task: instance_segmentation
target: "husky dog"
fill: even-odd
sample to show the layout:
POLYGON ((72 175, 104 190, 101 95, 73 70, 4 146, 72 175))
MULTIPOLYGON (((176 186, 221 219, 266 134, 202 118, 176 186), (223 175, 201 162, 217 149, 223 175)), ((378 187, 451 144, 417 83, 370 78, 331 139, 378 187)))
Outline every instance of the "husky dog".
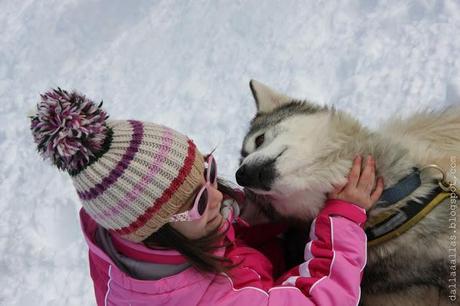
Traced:
MULTIPOLYGON (((272 208, 278 216, 292 217, 305 221, 311 221, 321 209, 327 195, 335 186, 344 184, 355 154, 372 155, 376 161, 376 175, 384 177, 385 189, 395 186, 417 168, 430 164, 436 164, 446 172, 446 180, 452 194, 409 229, 397 237, 374 246, 369 246, 367 264, 363 281, 361 305, 428 305, 460 305, 459 293, 455 289, 455 271, 460 265, 451 258, 458 248, 453 240, 453 228, 458 226, 458 220, 455 216, 458 182, 455 176, 456 158, 460 159, 460 106, 452 106, 440 111, 423 111, 406 118, 395 117, 380 126, 377 131, 372 131, 362 125, 350 115, 333 107, 316 105, 310 102, 297 100, 277 92, 262 83, 252 80, 250 86, 257 108, 257 113, 251 122, 249 131, 245 137, 241 152, 240 167, 236 173, 236 179, 257 202, 272 208)), ((403 209, 407 206, 421 205, 422 199, 438 187, 437 180, 441 179, 441 173, 432 167, 419 171, 419 186, 409 194, 385 207, 375 206, 368 211, 368 221, 389 212, 403 209)))

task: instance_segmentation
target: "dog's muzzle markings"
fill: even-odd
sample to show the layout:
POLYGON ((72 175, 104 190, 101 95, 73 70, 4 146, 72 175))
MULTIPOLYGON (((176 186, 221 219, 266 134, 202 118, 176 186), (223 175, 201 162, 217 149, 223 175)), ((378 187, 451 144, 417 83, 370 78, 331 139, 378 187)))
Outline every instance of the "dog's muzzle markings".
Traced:
MULTIPOLYGON (((391 212, 385 211, 369 220, 366 225, 366 234, 368 238, 368 246, 374 246, 399 236, 423 219, 428 213, 447 198, 450 194, 448 190, 449 183, 445 181, 445 173, 438 165, 429 165, 421 169, 432 168, 436 168, 444 175, 440 181, 433 180, 439 184, 431 192, 421 199, 421 203, 414 201, 410 201, 396 212, 391 212)), ((414 167, 413 172, 401 180, 395 185, 385 190, 376 206, 379 207, 387 207, 398 202, 416 190, 421 185, 420 172, 422 171, 414 167)))
POLYGON ((271 186, 278 174, 276 169, 275 164, 278 159, 287 149, 286 147, 274 158, 266 159, 256 163, 252 164, 244 164, 240 166, 235 175, 237 182, 240 186, 251 188, 260 189, 266 191, 271 191, 271 186))
POLYGON ((276 175, 275 163, 276 159, 272 159, 265 161, 261 164, 251 165, 243 165, 237 170, 236 175, 236 179, 239 185, 250 188, 254 188, 261 189, 267 191, 271 190, 271 185, 275 179, 276 175))

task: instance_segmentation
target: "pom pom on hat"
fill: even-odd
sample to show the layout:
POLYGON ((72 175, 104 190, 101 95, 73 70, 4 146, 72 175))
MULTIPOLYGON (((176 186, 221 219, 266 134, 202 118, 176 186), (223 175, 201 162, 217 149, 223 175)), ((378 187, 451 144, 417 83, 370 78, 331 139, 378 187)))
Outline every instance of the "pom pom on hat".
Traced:
POLYGON ((98 105, 84 96, 74 91, 70 93, 62 89, 58 88, 41 95, 41 100, 37 105, 37 113, 31 117, 31 130, 39 152, 45 159, 49 158, 59 169, 65 170, 70 172, 79 170, 84 167, 103 149, 109 130, 106 124, 106 120, 108 116, 101 108, 102 102, 98 105))

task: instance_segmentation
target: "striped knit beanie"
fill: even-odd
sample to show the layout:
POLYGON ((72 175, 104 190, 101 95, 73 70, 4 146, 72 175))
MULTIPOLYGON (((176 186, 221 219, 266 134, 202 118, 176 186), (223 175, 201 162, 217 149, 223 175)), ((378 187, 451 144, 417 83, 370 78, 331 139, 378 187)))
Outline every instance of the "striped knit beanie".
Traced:
POLYGON ((39 152, 45 159, 49 159, 60 169, 69 173, 85 210, 100 226, 129 240, 136 242, 142 241, 168 222, 169 217, 178 212, 201 184, 204 170, 204 159, 192 141, 185 136, 172 129, 156 124, 132 120, 107 120, 108 116, 101 108, 102 104, 96 105, 86 97, 76 92, 68 92, 59 88, 41 95, 41 99, 37 106, 37 113, 31 117, 31 130, 39 152))

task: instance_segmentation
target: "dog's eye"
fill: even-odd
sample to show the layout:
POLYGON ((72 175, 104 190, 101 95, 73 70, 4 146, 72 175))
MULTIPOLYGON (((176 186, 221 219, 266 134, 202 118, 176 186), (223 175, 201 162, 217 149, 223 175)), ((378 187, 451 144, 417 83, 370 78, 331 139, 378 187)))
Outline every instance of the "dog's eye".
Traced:
POLYGON ((264 134, 259 135, 257 138, 256 136, 255 143, 256 149, 261 146, 264 142, 264 134))

